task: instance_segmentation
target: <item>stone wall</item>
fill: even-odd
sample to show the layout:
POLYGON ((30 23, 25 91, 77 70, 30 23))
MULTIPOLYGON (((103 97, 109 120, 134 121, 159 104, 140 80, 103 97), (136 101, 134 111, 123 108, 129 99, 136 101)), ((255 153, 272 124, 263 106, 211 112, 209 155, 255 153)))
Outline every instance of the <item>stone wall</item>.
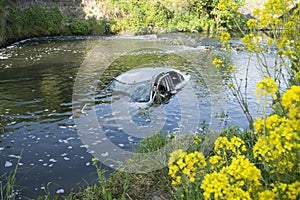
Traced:
MULTIPOLYGON (((11 0, 7 6, 10 7, 15 7, 21 9, 25 9, 30 7, 37 6, 45 8, 53 8, 57 7, 65 16, 80 18, 82 19, 86 17, 86 15, 84 11, 85 4, 80 0, 11 0)), ((90 2, 94 2, 96 0, 90 0, 90 2)))
POLYGON ((109 19, 111 15, 110 14, 112 11, 110 5, 107 4, 108 1, 102 0, 0 0, 1 7, 0 14, 0 47, 7 45, 7 36, 5 32, 6 21, 6 17, 9 15, 8 8, 17 8, 21 10, 36 6, 44 8, 57 8, 61 11, 64 16, 69 17, 83 19, 87 19, 92 17, 98 19, 104 18, 109 19), (7 10, 7 12, 4 11, 7 10))
POLYGON ((18 9, 25 9, 34 6, 39 6, 45 8, 52 8, 56 7, 59 8, 62 13, 66 16, 78 18, 82 19, 86 19, 91 17, 95 17, 97 19, 104 18, 102 17, 108 18, 112 10, 108 7, 107 2, 99 0, 10 0, 8 6, 20 8, 18 9))

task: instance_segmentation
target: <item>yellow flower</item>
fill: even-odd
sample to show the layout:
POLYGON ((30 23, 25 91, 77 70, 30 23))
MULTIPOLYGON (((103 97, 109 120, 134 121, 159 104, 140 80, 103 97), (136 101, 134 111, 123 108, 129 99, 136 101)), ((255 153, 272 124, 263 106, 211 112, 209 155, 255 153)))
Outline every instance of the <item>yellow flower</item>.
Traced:
POLYGON ((270 131, 271 130, 273 130, 279 126, 281 122, 281 118, 276 114, 272 115, 271 115, 267 118, 266 123, 266 129, 270 131))
POLYGON ((278 197, 278 195, 274 192, 270 190, 268 190, 258 193, 259 200, 264 200, 277 199, 278 197))
POLYGON ((223 63, 221 59, 217 58, 216 57, 213 61, 213 64, 216 65, 217 68, 220 68, 222 63, 223 63))
POLYGON ((289 109, 291 107, 295 107, 292 105, 299 106, 300 102, 300 86, 292 86, 291 89, 288 90, 283 94, 282 99, 282 105, 283 105, 285 109, 289 109))
POLYGON ((190 175, 190 171, 191 172, 189 168, 185 168, 181 171, 185 174, 188 175, 190 175))
POLYGON ((257 89, 255 90, 255 94, 259 94, 259 96, 257 100, 259 101, 261 96, 265 96, 265 95, 269 94, 274 98, 276 98, 275 92, 276 94, 278 91, 278 87, 276 83, 272 78, 268 77, 265 78, 265 79, 257 83, 257 89))
POLYGON ((274 188, 271 190, 266 190, 262 192, 259 193, 258 196, 260 200, 279 199, 287 199, 294 200, 299 199, 300 195, 300 182, 298 181, 295 182, 290 184, 283 183, 271 184, 270 185, 274 188))
POLYGON ((226 167, 224 167, 221 171, 221 173, 226 173, 234 177, 236 181, 237 180, 244 180, 248 182, 246 183, 252 187, 256 187, 260 185, 259 179, 260 181, 261 177, 261 172, 254 164, 249 161, 250 160, 243 155, 242 156, 238 156, 232 159, 232 162, 230 166, 226 167))
POLYGON ((210 174, 206 174, 204 177, 204 179, 201 184, 200 189, 201 187, 204 191, 203 196, 204 194, 204 199, 210 199, 210 197, 213 193, 214 197, 214 199, 216 199, 224 197, 224 192, 227 191, 228 182, 228 178, 225 174, 214 172, 210 174))
POLYGON ((297 89, 294 85, 290 90, 286 91, 283 95, 282 101, 282 105, 287 109, 288 113, 288 117, 281 117, 275 114, 268 117, 265 121, 265 124, 262 119, 258 118, 254 124, 255 129, 255 133, 258 137, 257 141, 253 148, 254 157, 267 163, 270 169, 271 173, 276 173, 283 174, 287 172, 293 173, 294 163, 299 163, 297 153, 300 149, 300 137, 299 133, 300 129, 299 114, 299 110, 300 100, 297 94, 297 89))
POLYGON ((186 165, 186 164, 183 160, 183 158, 179 158, 177 162, 176 162, 180 169, 183 169, 186 165))
POLYGON ((298 181, 297 181, 293 183, 288 185, 288 189, 287 193, 288 199, 294 200, 299 199, 300 195, 300 182, 298 181))
POLYGON ((193 177, 194 176, 190 177, 189 181, 192 183, 195 182, 195 178, 193 177))
POLYGON ((225 137, 220 137, 215 141, 215 145, 214 150, 215 150, 217 155, 220 156, 225 156, 227 155, 226 151, 227 152, 237 155, 240 155, 241 153, 246 151, 246 147, 244 141, 241 139, 235 136, 231 138, 230 141, 225 137))
POLYGON ((260 15, 261 11, 259 8, 255 8, 253 11, 253 16, 258 17, 260 15))
POLYGON ((235 67, 231 65, 228 67, 229 74, 230 72, 231 74, 235 72, 235 67))
POLYGON ((206 164, 205 158, 203 154, 197 151, 187 154, 188 153, 181 151, 183 150, 177 150, 179 151, 172 152, 170 156, 169 163, 169 174, 172 178, 173 179, 172 183, 173 185, 177 185, 181 183, 181 181, 185 182, 186 181, 194 182, 196 179, 196 175, 202 173, 204 168, 205 168, 206 164), (182 179, 181 178, 181 177, 186 177, 182 179))
POLYGON ((256 47, 253 41, 254 34, 252 33, 245 35, 242 40, 242 42, 249 51, 255 50, 256 47))
POLYGON ((285 109, 289 111, 289 115, 288 115, 290 119, 299 119, 296 121, 299 121, 300 117, 300 86, 292 86, 291 89, 288 90, 283 94, 282 99, 282 104, 285 109))
POLYGON ((257 25, 257 21, 254 19, 249 19, 247 22, 247 26, 251 29, 255 28, 257 25))
POLYGON ((211 169, 215 170, 216 169, 220 169, 226 162, 221 156, 215 155, 213 157, 212 155, 209 159, 210 164, 212 165, 211 168, 211 169))
POLYGON ((178 166, 176 165, 169 165, 169 175, 173 178, 175 178, 176 174, 179 170, 178 166))
POLYGON ((222 136, 218 138, 215 142, 214 150, 222 149, 228 145, 229 143, 228 139, 226 137, 222 137, 222 136))
POLYGON ((222 170, 218 173, 216 171, 210 174, 206 174, 202 183, 200 187, 204 190, 203 194, 205 199, 210 199, 212 195, 214 199, 236 199, 237 197, 241 199, 251 199, 251 195, 255 195, 257 190, 260 185, 261 173, 259 169, 244 156, 239 156, 232 159, 231 165, 222 168, 222 170))
POLYGON ((230 34, 227 32, 222 32, 220 37, 220 41, 225 43, 229 41, 230 39, 230 34))
POLYGON ((254 121, 253 125, 255 129, 254 134, 258 134, 262 132, 264 129, 264 120, 261 118, 256 118, 255 123, 254 121))
POLYGON ((180 149, 176 151, 175 151, 170 154, 169 163, 169 165, 176 161, 178 158, 184 156, 186 153, 182 151, 184 150, 180 149))
POLYGON ((176 182, 179 183, 181 182, 181 176, 176 176, 176 182))

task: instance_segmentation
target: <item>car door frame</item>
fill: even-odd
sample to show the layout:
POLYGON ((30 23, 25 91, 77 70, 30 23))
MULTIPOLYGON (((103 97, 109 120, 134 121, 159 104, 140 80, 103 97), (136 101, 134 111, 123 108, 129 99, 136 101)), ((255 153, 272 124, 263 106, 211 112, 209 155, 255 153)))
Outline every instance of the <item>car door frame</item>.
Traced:
POLYGON ((157 87, 153 92, 151 95, 152 99, 150 100, 154 103, 160 104, 168 102, 172 94, 172 92, 174 89, 174 85, 170 76, 168 73, 163 73, 158 75, 157 75, 155 79, 154 80, 153 87, 157 87), (162 85, 166 90, 163 95, 160 91, 160 85, 162 85), (161 83, 164 82, 164 84, 161 83))

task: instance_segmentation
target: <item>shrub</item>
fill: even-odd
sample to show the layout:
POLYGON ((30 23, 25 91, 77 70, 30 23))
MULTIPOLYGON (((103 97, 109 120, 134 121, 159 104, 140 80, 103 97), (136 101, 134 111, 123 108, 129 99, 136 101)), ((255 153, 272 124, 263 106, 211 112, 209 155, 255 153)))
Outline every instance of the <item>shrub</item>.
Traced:
MULTIPOLYGON (((242 19, 242 15, 238 12, 238 8, 242 6, 241 0, 231 0, 230 2, 219 0, 214 1, 196 0, 187 1, 171 0, 165 0, 159 1, 155 0, 151 1, 145 0, 131 0, 127 1, 123 0, 118 0, 114 2, 116 7, 118 7, 125 15, 123 19, 121 19, 121 29, 127 29, 139 32, 149 33, 150 32, 158 32, 162 30, 173 31, 195 31, 223 29, 234 30, 233 22, 239 22, 239 19, 242 19), (228 3, 224 6, 226 2, 228 3)), ((239 26, 244 26, 242 22, 239 26)))
POLYGON ((89 22, 82 20, 74 18, 67 18, 64 23, 65 33, 75 35, 88 35, 91 31, 91 27, 89 23, 89 22))

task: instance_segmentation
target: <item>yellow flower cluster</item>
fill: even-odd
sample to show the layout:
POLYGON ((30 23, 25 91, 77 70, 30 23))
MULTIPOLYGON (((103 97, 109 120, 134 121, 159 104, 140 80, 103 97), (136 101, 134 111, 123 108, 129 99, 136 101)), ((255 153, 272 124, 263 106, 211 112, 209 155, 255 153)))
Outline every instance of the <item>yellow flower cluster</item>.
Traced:
MULTIPOLYGON (((297 3, 293 0, 269 0, 264 4, 264 8, 260 9, 254 9, 253 15, 258 19, 260 28, 271 29, 274 40, 268 40, 268 47, 272 43, 274 43, 278 50, 278 54, 289 57, 293 60, 298 60, 297 56, 300 52, 299 45, 300 47, 299 35, 300 37, 299 30, 299 25, 300 6, 295 7, 297 3), (295 8, 292 13, 288 11, 293 7, 295 8)), ((254 22, 251 18, 247 23, 248 27, 254 25, 254 22)))
POLYGON ((218 5, 219 10, 222 11, 226 11, 231 10, 233 12, 237 12, 240 6, 241 5, 238 5, 236 1, 232 0, 219 0, 218 5))
POLYGON ((300 121, 300 86, 292 86, 290 90, 286 91, 287 92, 283 94, 282 99, 282 104, 286 110, 289 110, 289 118, 292 119, 299 119, 300 121))
POLYGON ((200 144, 202 141, 202 140, 197 134, 196 136, 195 134, 193 143, 196 145, 200 144))
POLYGON ((251 196, 255 195, 255 192, 260 185, 261 174, 260 170, 255 167, 253 163, 251 163, 243 154, 242 156, 238 156, 232 159, 231 165, 222 168, 221 172, 214 172, 210 174, 206 174, 202 183, 200 187, 204 190, 203 194, 205 199, 211 199, 209 198, 220 199, 251 199, 251 196))
POLYGON ((255 129, 255 133, 258 137, 257 141, 253 148, 254 157, 269 164, 271 169, 271 173, 277 173, 282 174, 288 172, 292 173, 295 168, 299 167, 297 163, 297 158, 299 161, 300 151, 300 106, 300 86, 292 86, 291 89, 286 91, 283 95, 282 99, 282 103, 283 107, 287 110, 288 117, 281 117, 276 114, 270 116, 265 120, 258 118, 254 124, 255 129))
MULTIPOLYGON (((284 112, 277 114, 273 114, 265 119, 257 118, 254 124, 254 134, 245 135, 249 140, 244 140, 236 133, 226 132, 226 136, 222 136, 217 139, 214 144, 214 154, 209 157, 208 163, 206 163, 203 154, 197 151, 190 153, 179 150, 172 153, 169 160, 169 174, 172 179, 172 183, 177 191, 184 191, 180 198, 187 199, 198 199, 199 195, 195 198, 191 198, 185 195, 192 191, 198 194, 198 190, 201 189, 200 196, 205 199, 300 199, 300 193, 299 171, 300 163, 300 101, 300 86, 293 86, 282 95, 281 103, 284 112), (255 159, 257 163, 250 162, 255 159), (246 143, 249 150, 247 152, 246 143)), ((258 84, 257 92, 261 95, 273 94, 279 91, 274 80, 267 78, 258 84)), ((196 134, 195 141, 200 141, 200 139, 196 134)))
POLYGON ((257 83, 257 89, 255 90, 255 94, 259 94, 258 101, 259 101, 261 96, 266 96, 264 95, 270 94, 275 100, 276 96, 275 94, 278 92, 278 87, 276 83, 272 78, 268 77, 265 78, 265 79, 257 83))
POLYGON ((258 18, 263 29, 264 28, 268 28, 275 25, 282 25, 282 19, 278 18, 285 13, 287 13, 289 8, 289 5, 291 5, 292 0, 270 0, 266 2, 265 1, 264 8, 262 9, 256 9, 253 11, 253 15, 258 18))
POLYGON ((176 151, 175 151, 170 154, 169 163, 168 162, 169 168, 169 174, 172 178, 172 185, 177 185, 181 183, 182 181, 186 182, 190 182, 192 183, 196 180, 196 175, 202 172, 206 165, 205 156, 204 158, 203 154, 196 151, 192 153, 187 154, 189 153, 184 152, 180 149, 176 151))
POLYGON ((257 36, 252 33, 248 33, 250 34, 246 34, 242 39, 242 42, 245 46, 247 50, 256 52, 257 53, 263 52, 265 49, 261 44, 261 39, 262 41, 261 37, 257 36))
POLYGON ((214 66, 215 64, 218 69, 221 67, 221 66, 223 62, 222 60, 218 58, 214 58, 213 62, 214 66))
POLYGON ((257 25, 257 21, 254 19, 249 19, 247 22, 247 26, 251 29, 255 28, 257 25))
POLYGON ((229 41, 230 39, 230 34, 227 32, 222 32, 220 37, 220 41, 225 43, 229 41))
POLYGON ((214 172, 210 174, 206 174, 203 181, 201 185, 201 189, 205 190, 203 194, 205 199, 210 199, 211 197, 215 199, 218 199, 223 196, 223 192, 227 190, 229 183, 228 177, 224 174, 216 172, 214 172), (213 197, 212 195, 213 193, 213 197))
POLYGON ((230 140, 230 141, 226 138, 228 137, 219 137, 215 142, 215 144, 214 149, 217 155, 225 157, 227 154, 240 155, 243 153, 247 151, 245 144, 243 140, 235 136, 233 136, 230 140))
POLYGON ((231 66, 228 66, 228 72, 229 74, 233 74, 235 71, 236 70, 234 66, 233 65, 229 65, 231 66))
POLYGON ((226 165, 226 160, 222 157, 218 155, 212 155, 214 156, 210 156, 209 161, 209 162, 211 165, 211 169, 216 170, 221 169, 224 165, 225 163, 226 165))
POLYGON ((228 141, 227 137, 219 137, 215 142, 214 150, 216 154, 212 156, 210 156, 209 161, 212 170, 217 170, 222 168, 226 163, 227 157, 231 156, 232 155, 240 155, 246 152, 247 150, 245 144, 243 140, 235 136, 234 136, 229 140, 228 141))
POLYGON ((273 185, 273 189, 271 190, 266 190, 257 194, 260 200, 278 199, 281 195, 281 199, 285 199, 294 200, 298 199, 300 195, 300 182, 298 181, 295 182, 290 184, 280 183, 275 186, 272 184, 273 185))

